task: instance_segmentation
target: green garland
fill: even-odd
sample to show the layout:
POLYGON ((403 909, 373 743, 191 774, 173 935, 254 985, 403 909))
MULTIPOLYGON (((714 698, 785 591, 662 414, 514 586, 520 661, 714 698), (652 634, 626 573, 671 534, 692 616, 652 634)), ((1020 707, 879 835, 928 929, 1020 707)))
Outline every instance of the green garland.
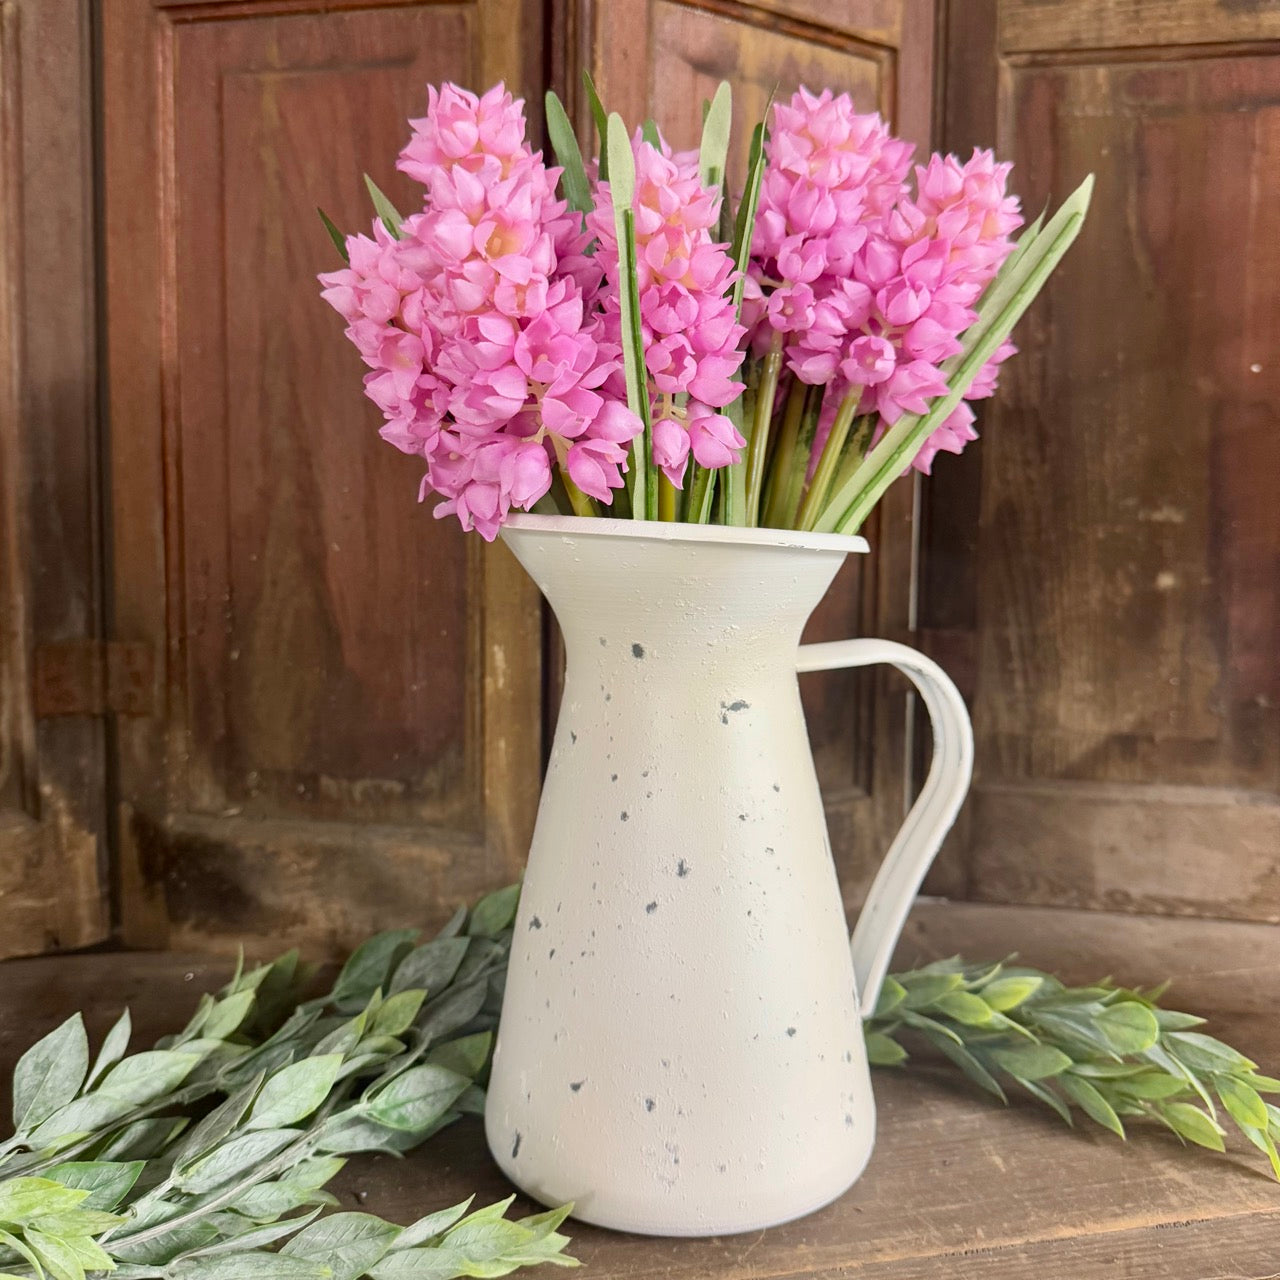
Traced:
MULTIPOLYGON (((26 1051, 14 1072, 14 1133, 0 1145, 0 1280, 79 1280, 111 1274, 122 1280, 442 1280, 452 1276, 496 1277, 539 1262, 575 1267, 559 1229, 571 1206, 514 1221, 506 1217, 511 1199, 469 1213, 470 1202, 440 1210, 404 1228, 365 1213, 330 1213, 337 1201, 323 1188, 356 1152, 404 1153, 465 1114, 479 1112, 504 982, 519 888, 512 885, 459 912, 435 938, 420 946, 410 929, 379 934, 357 948, 326 995, 303 999, 314 975, 293 953, 234 977, 216 996, 204 995, 187 1027, 148 1050, 127 1054, 130 1025, 127 1011, 107 1035, 93 1061, 79 1013, 26 1051)), ((889 977, 865 1031, 869 1060, 878 1067, 902 1064, 912 1037, 933 1046, 985 1090, 1006 1101, 1008 1086, 1022 1088, 1071 1123, 1077 1110, 1123 1138, 1125 1119, 1154 1120, 1192 1143, 1222 1150, 1224 1112, 1279 1171, 1280 1109, 1263 1099, 1280 1085, 1234 1049, 1196 1029, 1205 1020, 1158 1006, 1161 991, 1141 992, 1104 983, 1072 988, 1037 970, 1005 964, 973 966, 955 958, 889 977)))

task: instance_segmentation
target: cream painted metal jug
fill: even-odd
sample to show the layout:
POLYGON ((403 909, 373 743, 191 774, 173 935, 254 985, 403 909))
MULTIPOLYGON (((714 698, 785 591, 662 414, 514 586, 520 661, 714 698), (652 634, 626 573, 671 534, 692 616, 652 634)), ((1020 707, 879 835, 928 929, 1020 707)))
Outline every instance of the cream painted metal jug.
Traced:
POLYGON ((840 1195, 858 1178, 872 1153, 876 1118, 859 1011, 873 1009, 892 951, 918 887, 969 788, 973 732, 955 686, 930 659, 903 645, 868 638, 800 646, 800 632, 848 553, 868 550, 861 538, 772 530, 521 515, 505 526, 503 538, 547 597, 563 629, 568 658, 563 700, 519 908, 485 1115, 489 1147, 510 1180, 546 1205, 575 1201, 575 1217, 609 1227, 658 1235, 711 1235, 760 1229, 809 1213, 840 1195), (915 682, 933 721, 933 758, 927 781, 876 877, 850 944, 798 691, 797 672, 891 662, 915 682))

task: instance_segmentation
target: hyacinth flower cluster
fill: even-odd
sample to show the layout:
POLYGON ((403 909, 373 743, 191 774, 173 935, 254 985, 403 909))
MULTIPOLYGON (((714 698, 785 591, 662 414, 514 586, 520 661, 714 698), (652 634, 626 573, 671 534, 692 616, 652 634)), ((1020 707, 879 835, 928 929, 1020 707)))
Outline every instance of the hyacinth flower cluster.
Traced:
POLYGON ((432 90, 397 166, 424 188, 422 208, 403 218, 370 181, 377 216, 370 235, 343 236, 325 220, 347 265, 319 278, 367 367, 364 391, 383 413, 382 437, 426 463, 420 496, 439 495, 436 511, 491 540, 514 510, 855 532, 890 483, 910 467, 928 473, 938 452, 958 452, 976 436, 971 402, 993 393, 999 364, 1014 351, 1008 334, 1079 231, 1089 201, 1089 179, 1047 223, 1039 219, 1014 243, 1023 219, 1007 187, 1010 167, 980 149, 967 161, 939 154, 912 168, 913 150, 873 114, 859 114, 848 95, 800 90, 755 128, 741 196, 731 205, 727 176, 731 107, 727 83, 706 105, 699 149, 674 152, 652 121, 633 131, 605 111, 586 80, 600 143, 599 157, 585 163, 562 105, 549 93, 546 124, 559 165, 548 165, 530 143, 522 104, 499 85, 479 97, 451 84, 432 90))

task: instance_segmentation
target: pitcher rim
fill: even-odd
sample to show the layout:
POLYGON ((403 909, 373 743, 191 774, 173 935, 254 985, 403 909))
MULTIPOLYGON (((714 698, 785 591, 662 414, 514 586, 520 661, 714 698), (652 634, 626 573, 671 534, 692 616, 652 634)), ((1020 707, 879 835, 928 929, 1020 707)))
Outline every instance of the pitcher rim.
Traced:
POLYGON ((501 531, 530 532, 579 537, 610 537, 641 538, 669 543, 748 545, 819 551, 837 551, 845 553, 866 553, 871 548, 862 536, 783 529, 627 519, 518 513, 510 516, 501 531))

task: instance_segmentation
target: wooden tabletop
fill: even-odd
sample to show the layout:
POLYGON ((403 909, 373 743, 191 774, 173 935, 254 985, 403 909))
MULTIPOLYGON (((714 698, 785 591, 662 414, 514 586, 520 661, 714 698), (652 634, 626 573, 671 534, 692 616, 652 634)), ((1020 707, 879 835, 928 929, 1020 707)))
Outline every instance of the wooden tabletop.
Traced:
MULTIPOLYGON (((1280 1270, 1280 1191, 1259 1154, 1240 1141, 1222 1155, 1182 1148, 1171 1135, 1137 1126, 1126 1144, 1092 1126, 1071 1130, 1035 1103, 1000 1108, 940 1066, 912 1063, 907 1069, 875 1073, 880 1136, 865 1177, 839 1202, 800 1222, 750 1235, 699 1241, 671 1241, 623 1235, 572 1223, 573 1251, 597 1277, 851 1277, 901 1280, 1150 1278, 1157 1280, 1274 1280, 1280 1270)), ((925 902, 918 906, 899 954, 900 966, 958 951, 974 959, 996 958, 1016 949, 1024 962, 1053 969, 1067 980, 1083 981, 1109 973, 1131 985, 1174 978, 1167 1004, 1214 1015, 1211 1028, 1274 1073, 1280 1068, 1280 1025, 1272 1014, 1280 994, 1280 927, 925 902)), ((85 1009, 91 1035, 100 1034, 126 1002, 134 1013, 137 1046, 181 1024, 200 991, 218 985, 228 969, 225 960, 168 954, 126 953, 13 961, 0 965, 0 1074, 5 1077, 22 1048, 77 1008, 85 1009)), ((482 1201, 504 1197, 510 1189, 487 1155, 480 1126, 467 1121, 439 1135, 404 1161, 373 1157, 352 1160, 335 1189, 346 1204, 404 1222, 476 1192, 482 1201)))

